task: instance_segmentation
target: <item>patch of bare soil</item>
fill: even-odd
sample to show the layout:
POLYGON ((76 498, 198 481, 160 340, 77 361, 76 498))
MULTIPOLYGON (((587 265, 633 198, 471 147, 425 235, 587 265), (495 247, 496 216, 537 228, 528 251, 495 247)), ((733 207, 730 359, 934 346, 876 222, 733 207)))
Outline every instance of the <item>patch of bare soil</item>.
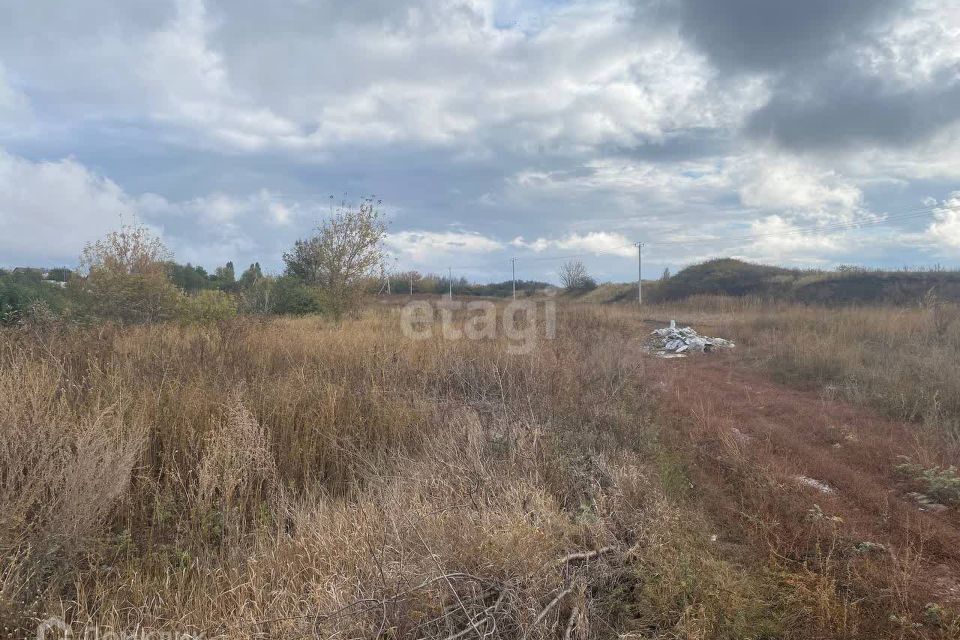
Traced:
POLYGON ((764 549, 792 566, 831 563, 841 566, 853 589, 876 590, 862 597, 883 610, 902 610, 921 619, 931 603, 954 608, 960 605, 960 516, 955 508, 919 504, 896 471, 898 456, 915 454, 918 446, 917 426, 886 419, 865 408, 826 399, 815 391, 787 388, 737 364, 738 354, 712 354, 683 360, 651 361, 646 371, 654 378, 672 427, 666 435, 690 453, 692 493, 719 525, 719 540, 756 550, 764 549))

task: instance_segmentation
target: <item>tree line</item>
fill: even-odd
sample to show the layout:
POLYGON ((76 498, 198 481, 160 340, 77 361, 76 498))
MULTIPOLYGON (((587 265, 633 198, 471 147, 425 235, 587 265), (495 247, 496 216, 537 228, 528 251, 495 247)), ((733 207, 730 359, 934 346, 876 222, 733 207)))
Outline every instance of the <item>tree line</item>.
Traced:
POLYGON ((36 269, 0 270, 0 324, 10 325, 50 319, 67 319, 81 322, 104 321, 129 324, 170 320, 215 321, 241 315, 326 313, 337 319, 356 310, 364 294, 375 288, 385 260, 383 244, 387 223, 377 202, 367 198, 355 208, 343 206, 283 255, 284 267, 282 275, 266 275, 255 261, 238 276, 231 261, 209 273, 203 267, 177 263, 161 239, 144 226, 125 226, 83 247, 76 269, 57 268, 46 272, 36 269))
MULTIPOLYGON (((365 295, 386 292, 428 294, 444 294, 452 288, 458 295, 511 296, 513 281, 484 284, 411 271, 387 274, 383 243, 388 225, 377 201, 366 199, 357 207, 343 206, 283 254, 284 269, 280 275, 265 274, 258 261, 238 273, 232 260, 208 273, 204 266, 178 263, 159 237, 143 226, 125 226, 85 246, 75 268, 0 270, 0 325, 12 325, 41 320, 64 319, 80 322, 108 321, 125 324, 178 320, 189 322, 225 320, 236 315, 283 315, 327 314, 336 319, 356 311, 365 295)), ((518 292, 532 292, 551 285, 537 281, 517 281, 518 292)))

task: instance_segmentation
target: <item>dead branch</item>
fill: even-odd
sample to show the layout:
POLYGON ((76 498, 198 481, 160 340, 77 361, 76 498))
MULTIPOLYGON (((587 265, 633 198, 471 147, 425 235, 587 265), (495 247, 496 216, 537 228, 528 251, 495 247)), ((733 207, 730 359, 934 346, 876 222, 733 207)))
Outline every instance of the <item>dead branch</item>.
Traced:
POLYGON ((571 640, 574 630, 577 625, 577 618, 579 615, 579 608, 576 606, 574 606, 570 614, 566 627, 564 634, 564 640, 571 640))
POLYGON ((445 581, 452 588, 450 581, 456 579, 471 580, 482 583, 490 583, 486 579, 470 574, 459 572, 454 572, 427 579, 417 585, 388 597, 380 599, 368 598, 359 599, 325 614, 304 614, 251 621, 242 625, 246 627, 259 626, 278 622, 308 619, 312 619, 316 622, 325 622, 344 615, 354 608, 362 604, 369 605, 349 614, 354 615, 366 613, 372 610, 379 609, 390 603, 394 603, 436 582, 445 581))
POLYGON ((544 620, 551 610, 555 607, 567 596, 573 592, 573 587, 568 587, 562 591, 552 600, 548 603, 536 618, 532 626, 537 626, 544 620))
POLYGON ((481 625, 492 624, 492 629, 484 633, 481 637, 491 636, 496 629, 496 616, 503 601, 509 590, 503 589, 494 604, 486 608, 479 614, 470 620, 466 628, 455 634, 448 636, 446 640, 457 640, 470 632, 475 630, 479 631, 481 625))
POLYGON ((617 550, 617 547, 611 546, 606 546, 600 549, 586 552, 581 552, 573 553, 556 560, 554 564, 557 566, 564 566, 569 563, 572 562, 584 560, 590 560, 613 552, 617 550))

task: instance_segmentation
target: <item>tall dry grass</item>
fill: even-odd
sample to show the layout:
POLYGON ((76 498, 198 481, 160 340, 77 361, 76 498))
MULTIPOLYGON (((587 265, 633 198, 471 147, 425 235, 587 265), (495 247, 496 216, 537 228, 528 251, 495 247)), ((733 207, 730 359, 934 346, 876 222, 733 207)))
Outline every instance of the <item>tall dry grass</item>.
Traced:
POLYGON ((644 384, 635 319, 609 309, 572 309, 562 312, 557 340, 541 341, 531 354, 509 354, 502 339, 410 341, 401 334, 397 309, 380 309, 338 326, 319 319, 244 320, 206 327, 169 325, 85 329, 51 326, 0 334, 0 616, 10 637, 34 637, 37 621, 55 614, 77 629, 162 630, 216 637, 608 637, 619 634, 636 637, 733 638, 790 633, 762 570, 732 565, 710 546, 707 521, 664 493, 664 455, 644 384))
MULTIPOLYGON (((63 617, 77 630, 159 630, 213 637, 576 638, 755 638, 864 637, 863 628, 928 638, 925 630, 904 632, 886 593, 857 603, 828 555, 820 565, 784 566, 770 549, 744 538, 733 550, 711 541, 719 522, 692 494, 709 499, 709 487, 692 487, 689 466, 698 460, 672 433, 647 390, 641 317, 632 307, 561 307, 556 340, 541 340, 529 354, 511 354, 504 339, 414 341, 403 337, 397 309, 381 308, 339 325, 314 318, 235 321, 211 326, 166 325, 80 329, 52 324, 0 333, 0 620, 8 637, 34 637, 38 619, 63 617)), ((710 301, 710 306, 650 309, 649 313, 695 322, 745 341, 759 366, 781 367, 784 375, 838 385, 822 362, 840 362, 837 376, 898 361, 874 359, 868 345, 886 335, 890 350, 925 367, 933 328, 955 341, 955 324, 932 324, 928 311, 846 310, 828 318, 818 310, 762 307, 759 302, 710 301), (917 341, 903 341, 903 330, 916 332, 917 341)), ((880 389, 898 377, 876 372, 856 380, 865 389, 880 389)), ((773 515, 756 511, 743 516, 756 524, 773 515)), ((769 480, 761 474, 742 480, 758 486, 769 480)), ((945 394, 953 380, 934 378, 945 394)), ((941 401, 937 421, 951 414, 941 401)))

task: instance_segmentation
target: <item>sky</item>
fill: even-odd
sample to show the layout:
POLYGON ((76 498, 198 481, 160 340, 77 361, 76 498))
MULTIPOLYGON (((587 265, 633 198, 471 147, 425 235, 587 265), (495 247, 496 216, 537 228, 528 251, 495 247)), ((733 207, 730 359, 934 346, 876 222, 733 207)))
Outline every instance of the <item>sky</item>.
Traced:
POLYGON ((644 277, 723 255, 788 266, 828 268, 838 265, 960 267, 960 4, 953 0, 338 0, 5 0, 0 29, 0 266, 74 266, 83 245, 128 222, 144 224, 159 234, 178 260, 212 268, 231 259, 239 270, 256 260, 273 273, 283 269, 282 254, 343 202, 355 204, 372 194, 389 218, 390 269, 454 273, 476 281, 505 281, 516 257, 518 278, 555 280, 563 256, 578 255, 598 280, 628 280, 637 274, 636 241, 644 242, 644 277))

